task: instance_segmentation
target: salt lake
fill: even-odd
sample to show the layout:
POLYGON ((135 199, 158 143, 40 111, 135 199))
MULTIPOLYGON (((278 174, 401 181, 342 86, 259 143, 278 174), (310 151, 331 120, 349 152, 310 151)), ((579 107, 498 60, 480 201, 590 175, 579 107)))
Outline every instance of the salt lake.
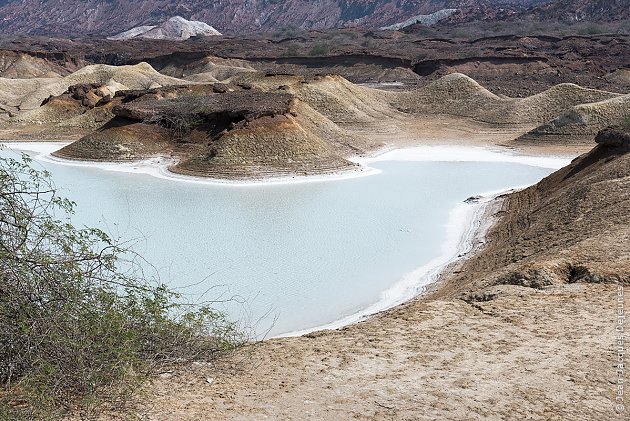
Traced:
POLYGON ((224 301, 216 304, 233 318, 253 327, 259 336, 274 336, 326 326, 333 327, 359 319, 364 315, 399 303, 422 291, 426 272, 456 256, 458 239, 464 232, 476 205, 463 203, 466 198, 481 193, 531 185, 567 163, 566 159, 545 159, 523 157, 476 148, 425 147, 395 151, 365 162, 365 176, 309 179, 293 182, 253 183, 216 183, 165 176, 165 172, 142 171, 142 164, 97 165, 54 161, 40 146, 13 143, 0 152, 1 156, 16 156, 15 149, 30 150, 36 166, 48 169, 61 194, 77 203, 73 223, 105 229, 112 236, 126 241, 151 264, 147 270, 158 275, 161 281, 190 297, 224 301))

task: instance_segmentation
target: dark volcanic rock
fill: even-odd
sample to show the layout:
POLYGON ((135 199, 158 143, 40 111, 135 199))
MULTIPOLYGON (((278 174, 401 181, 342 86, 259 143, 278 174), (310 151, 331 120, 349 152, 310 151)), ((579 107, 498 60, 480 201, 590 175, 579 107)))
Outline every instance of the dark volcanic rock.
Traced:
MULTIPOLYGON (((431 36, 413 32, 350 30, 309 31, 299 33, 300 37, 281 38, 282 34, 256 35, 236 38, 226 37, 212 37, 181 42, 169 42, 148 40, 112 41, 94 38, 72 39, 33 37, 0 37, 0 50, 7 52, 7 58, 19 54, 39 58, 56 67, 62 65, 65 73, 75 71, 80 64, 135 64, 145 61, 161 73, 182 79, 206 70, 209 61, 221 66, 241 66, 271 75, 291 74, 309 76, 332 73, 338 74, 355 83, 398 82, 423 84, 449 73, 465 73, 496 94, 521 97, 536 93, 560 83, 573 83, 587 87, 622 93, 630 92, 630 80, 627 69, 630 52, 630 36, 622 34, 604 34, 584 36, 564 36, 562 30, 541 35, 535 33, 498 35, 461 38, 455 35, 460 28, 436 28, 431 36), (328 45, 328 53, 315 57, 310 53, 320 45, 328 45)), ((234 85, 230 89, 247 89, 234 85)))
POLYGON ((184 118, 189 119, 193 116, 204 117, 224 113, 231 116, 239 116, 246 118, 284 114, 289 111, 293 95, 281 93, 247 92, 240 92, 228 92, 224 94, 193 97, 186 96, 178 98, 155 100, 139 100, 120 105, 114 107, 113 112, 118 116, 140 121, 184 118))
POLYGON ((174 139, 184 142, 202 143, 216 138, 226 131, 244 127, 251 122, 266 117, 288 114, 290 110, 293 96, 289 94, 260 92, 250 92, 238 91, 219 94, 199 95, 183 95, 178 97, 164 99, 148 94, 133 101, 116 105, 112 109, 116 121, 131 121, 148 125, 156 125, 171 130, 174 139), (204 133, 200 137, 195 132, 204 133))
POLYGON ((617 129, 612 128, 608 128, 599 132, 595 140, 597 144, 606 147, 613 148, 617 148, 621 147, 625 148, 630 149, 630 134, 617 129))

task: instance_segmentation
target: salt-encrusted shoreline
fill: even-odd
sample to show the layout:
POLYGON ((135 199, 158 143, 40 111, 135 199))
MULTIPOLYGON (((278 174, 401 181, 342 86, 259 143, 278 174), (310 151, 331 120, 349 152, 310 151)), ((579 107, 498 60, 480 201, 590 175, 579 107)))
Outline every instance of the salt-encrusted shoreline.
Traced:
POLYGON ((20 150, 37 153, 37 160, 70 166, 98 168, 107 171, 122 172, 138 174, 143 174, 162 179, 199 184, 228 186, 233 187, 246 187, 266 185, 294 184, 303 183, 326 182, 355 178, 379 174, 380 170, 361 165, 351 170, 320 174, 287 176, 287 175, 278 176, 252 177, 248 179, 222 179, 200 176, 180 174, 169 170, 177 161, 173 157, 157 156, 140 160, 111 162, 80 160, 69 159, 53 155, 55 151, 69 144, 68 142, 13 142, 5 141, 1 143, 10 149, 20 150))
POLYGON ((475 196, 473 200, 469 202, 459 203, 451 210, 446 227, 447 237, 442 246, 441 254, 428 263, 407 274, 399 281, 381 294, 380 299, 368 307, 355 313, 343 317, 330 323, 274 336, 274 338, 302 336, 316 331, 337 329, 366 320, 380 313, 405 303, 423 294, 428 288, 432 286, 454 266, 458 265, 476 251, 485 241, 486 235, 495 222, 494 216, 488 210, 500 201, 499 197, 527 186, 503 190, 484 193, 475 196))
POLYGON ((306 183, 335 181, 379 174, 381 170, 370 167, 371 163, 383 161, 413 161, 432 162, 445 161, 468 162, 508 162, 547 168, 558 169, 567 164, 569 159, 565 156, 538 156, 515 153, 498 148, 454 145, 443 145, 421 146, 405 148, 381 149, 368 156, 350 158, 358 165, 355 169, 330 173, 309 175, 253 177, 249 179, 221 179, 198 176, 178 174, 168 169, 177 162, 171 157, 157 156, 141 160, 112 162, 75 160, 54 156, 55 151, 69 144, 69 142, 15 142, 3 141, 4 147, 38 153, 37 159, 63 165, 98 168, 107 171, 123 172, 149 175, 158 178, 184 182, 212 185, 239 186, 247 187, 260 185, 306 183))

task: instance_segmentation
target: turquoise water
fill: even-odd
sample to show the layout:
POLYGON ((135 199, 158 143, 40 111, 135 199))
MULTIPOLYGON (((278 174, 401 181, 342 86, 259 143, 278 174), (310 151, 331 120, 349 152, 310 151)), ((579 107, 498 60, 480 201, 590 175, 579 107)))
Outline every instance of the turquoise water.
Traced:
POLYGON ((157 178, 149 175, 107 171, 94 167, 78 167, 38 161, 38 165, 49 169, 61 194, 77 202, 74 224, 100 227, 115 237, 132 241, 134 250, 143 255, 154 267, 163 282, 193 296, 220 301, 231 298, 237 301, 216 304, 232 316, 255 328, 257 333, 275 335, 322 325, 362 310, 379 300, 382 292, 389 289, 407 274, 437 257, 445 240, 449 211, 473 194, 535 183, 553 170, 514 163, 486 162, 416 162, 386 161, 370 164, 383 172, 371 176, 324 182, 246 186, 209 185, 157 178))

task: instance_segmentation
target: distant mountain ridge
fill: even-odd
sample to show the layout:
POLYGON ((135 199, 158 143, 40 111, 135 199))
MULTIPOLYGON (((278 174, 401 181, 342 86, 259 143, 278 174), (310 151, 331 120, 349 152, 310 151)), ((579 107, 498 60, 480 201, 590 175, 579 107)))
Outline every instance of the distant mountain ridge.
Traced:
POLYGON ((443 9, 461 9, 466 11, 466 16, 458 18, 466 20, 477 10, 499 10, 501 16, 525 12, 527 8, 534 7, 536 11, 534 15, 547 20, 554 14, 563 15, 578 10, 586 18, 593 16, 604 20, 612 18, 609 12, 628 0, 577 0, 577 2, 561 0, 321 0, 317 1, 303 0, 139 0, 135 1, 119 0, 0 0, 0 34, 22 34, 67 36, 72 35, 90 35, 111 36, 141 26, 155 26, 174 16, 181 16, 188 20, 205 22, 224 34, 238 34, 262 31, 275 31, 287 28, 312 29, 322 29, 358 26, 376 28, 393 25, 420 15, 429 15, 443 9), (570 8, 573 3, 585 4, 585 7, 570 8), (598 7, 587 7, 590 2, 598 7))

